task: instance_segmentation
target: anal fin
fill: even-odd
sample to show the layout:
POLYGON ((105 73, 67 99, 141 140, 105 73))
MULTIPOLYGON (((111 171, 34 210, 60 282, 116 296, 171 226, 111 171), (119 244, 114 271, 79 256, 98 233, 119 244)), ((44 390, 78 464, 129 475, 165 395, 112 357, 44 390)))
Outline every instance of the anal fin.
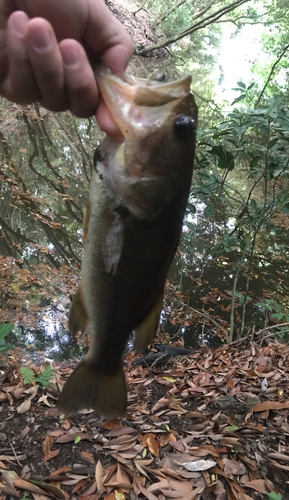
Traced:
POLYGON ((159 321, 160 314, 162 309, 163 301, 163 293, 161 295, 155 304, 153 308, 142 323, 138 327, 134 329, 135 336, 134 345, 134 350, 139 353, 143 351, 153 340, 155 336, 157 329, 159 321))

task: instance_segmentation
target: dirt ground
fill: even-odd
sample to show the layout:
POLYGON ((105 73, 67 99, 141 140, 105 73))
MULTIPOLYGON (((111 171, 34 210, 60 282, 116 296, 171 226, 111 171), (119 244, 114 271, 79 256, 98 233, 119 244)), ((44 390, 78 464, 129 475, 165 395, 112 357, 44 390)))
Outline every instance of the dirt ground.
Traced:
MULTIPOLYGON (((163 368, 132 366, 133 354, 127 354, 128 409, 123 419, 106 420, 89 409, 68 419, 59 413, 55 406, 58 394, 76 362, 52 366, 53 374, 47 388, 35 382, 24 384, 18 362, 19 352, 11 352, 7 363, 1 367, 0 396, 0 499, 19 498, 42 500, 53 498, 66 498, 86 500, 138 499, 163 500, 174 498, 181 500, 289 499, 289 347, 279 343, 266 332, 258 332, 252 341, 244 340, 214 350, 204 346, 193 355, 171 358, 163 368)), ((26 366, 37 376, 44 370, 45 364, 36 367, 26 358, 26 366)))

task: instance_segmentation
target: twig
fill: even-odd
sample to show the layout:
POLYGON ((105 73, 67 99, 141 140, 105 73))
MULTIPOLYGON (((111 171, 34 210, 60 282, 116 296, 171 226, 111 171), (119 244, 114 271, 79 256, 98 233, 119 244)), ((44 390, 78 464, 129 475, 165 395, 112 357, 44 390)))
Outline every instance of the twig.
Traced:
POLYGON ((144 8, 145 3, 146 5, 147 0, 143 0, 140 7, 136 10, 132 12, 133 14, 134 15, 135 15, 144 8))
POLYGON ((187 305, 181 301, 178 301, 192 311, 195 312, 200 315, 206 318, 212 322, 216 326, 221 329, 223 333, 227 336, 227 330, 225 329, 216 321, 209 315, 208 314, 195 309, 188 305, 187 305))
POLYGON ((18 458, 18 456, 17 456, 14 448, 12 442, 10 442, 10 446, 13 452, 15 458, 19 466, 22 467, 22 465, 18 458))
POLYGON ((274 325, 269 326, 265 328, 263 328, 257 332, 256 331, 256 335, 260 335, 264 330, 269 330, 275 328, 277 328, 283 326, 288 326, 289 324, 287 321, 286 323, 285 323, 274 325))
POLYGON ((157 357, 150 367, 151 368, 153 368, 161 359, 166 357, 167 356, 167 352, 166 352, 159 357, 157 357))

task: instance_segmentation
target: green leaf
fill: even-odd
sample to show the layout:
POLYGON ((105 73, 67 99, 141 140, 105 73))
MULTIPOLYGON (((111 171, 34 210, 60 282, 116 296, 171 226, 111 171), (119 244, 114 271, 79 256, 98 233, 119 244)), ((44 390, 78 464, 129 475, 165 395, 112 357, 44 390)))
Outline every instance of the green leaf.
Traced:
POLYGON ((278 142, 279 138, 275 138, 271 140, 270 140, 267 147, 269 148, 267 149, 270 149, 278 142))
POLYGON ((246 86, 243 82, 239 81, 237 83, 238 86, 244 89, 246 89, 246 86))
POLYGON ((211 153, 219 157, 220 158, 224 158, 225 154, 225 151, 223 147, 221 146, 215 146, 210 150, 210 154, 211 153))
POLYGON ((289 202, 286 202, 282 207, 281 209, 284 214, 288 214, 289 212, 289 202))
POLYGON ((75 439, 75 444, 79 443, 81 440, 81 436, 76 436, 75 439))
POLYGON ((212 204, 208 205, 204 210, 204 217, 207 218, 211 217, 212 213, 213 215, 214 209, 214 205, 212 204))
POLYGON ((35 381, 35 376, 33 371, 25 367, 21 367, 20 369, 22 377, 24 384, 33 384, 31 383, 35 381))
POLYGON ((39 382, 42 386, 47 387, 49 386, 51 378, 53 377, 53 371, 51 367, 49 366, 47 366, 35 379, 35 381, 39 382))
POLYGON ((188 228, 194 231, 195 231, 196 227, 195 224, 192 223, 188 221, 185 222, 187 223, 185 223, 188 228))
POLYGON ((240 429, 239 426, 235 425, 231 425, 233 426, 228 426, 224 429, 228 432, 232 432, 240 429))
POLYGON ((252 210, 257 210, 257 201, 256 203, 255 199, 251 199, 250 204, 250 208, 254 209, 252 210))
POLYGON ((282 494, 280 493, 276 493, 273 491, 269 493, 267 493, 268 498, 271 500, 282 500, 282 494))
POLYGON ((196 206, 190 203, 188 203, 187 208, 187 209, 191 214, 195 214, 196 212, 196 206))
POLYGON ((14 325, 9 323, 4 323, 0 324, 0 339, 2 339, 9 334, 12 330, 14 325))
POLYGON ((4 353, 10 350, 13 350, 14 346, 10 345, 12 344, 7 343, 1 339, 0 342, 0 353, 4 353))
POLYGON ((283 317, 284 316, 283 313, 275 313, 271 315, 271 318, 275 318, 279 320, 281 320, 283 317))
POLYGON ((257 155, 255 156, 254 156, 250 163, 250 167, 254 168, 255 167, 257 166, 259 161, 261 157, 262 156, 257 155))
POLYGON ((234 100, 231 104, 231 106, 232 106, 238 102, 244 99, 245 99, 246 95, 247 94, 242 94, 234 100))

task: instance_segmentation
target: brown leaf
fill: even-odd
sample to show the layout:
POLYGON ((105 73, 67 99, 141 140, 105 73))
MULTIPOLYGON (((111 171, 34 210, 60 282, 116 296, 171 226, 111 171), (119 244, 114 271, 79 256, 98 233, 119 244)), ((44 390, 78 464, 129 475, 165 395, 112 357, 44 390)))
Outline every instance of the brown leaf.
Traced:
POLYGON ((33 493, 32 491, 32 493, 34 500, 51 500, 51 497, 48 497, 48 496, 36 493, 33 493))
POLYGON ((103 481, 102 483, 103 477, 103 468, 100 460, 98 460, 98 461, 95 468, 95 478, 97 489, 97 491, 101 491, 103 487, 103 481))
POLYGON ((160 441, 160 445, 163 446, 167 445, 168 443, 172 441, 176 442, 177 440, 174 434, 170 433, 169 434, 165 434, 161 435, 160 441))
POLYGON ((27 490, 33 493, 37 493, 43 495, 47 494, 46 493, 43 489, 40 488, 36 485, 25 480, 21 479, 17 479, 14 481, 14 485, 18 488, 25 490, 27 490))
POLYGON ((119 429, 122 427, 122 423, 121 419, 110 419, 112 420, 105 421, 102 425, 103 428, 110 430, 114 430, 119 429))
POLYGON ((158 498, 154 495, 146 488, 139 482, 141 481, 137 481, 137 485, 139 489, 144 496, 147 500, 158 500, 158 498))
POLYGON ((154 434, 152 433, 148 433, 142 437, 142 444, 144 447, 148 447, 150 451, 153 455, 157 457, 159 454, 160 441, 158 437, 154 434))
POLYGON ((30 410, 31 404, 31 400, 32 399, 28 398, 17 408, 17 412, 21 414, 25 413, 30 410))
POLYGON ((83 451, 82 449, 81 454, 82 459, 92 464, 96 463, 94 461, 94 460, 93 456, 88 452, 84 450, 83 451))
POLYGON ((80 500, 99 500, 99 495, 97 494, 91 494, 89 495, 85 495, 80 498, 80 500))
POLYGON ((247 472, 246 468, 242 462, 225 458, 223 459, 224 467, 224 472, 229 475, 242 475, 247 473, 247 472))
POLYGON ((81 440, 88 439, 86 440, 91 440, 91 439, 90 435, 84 432, 69 432, 69 431, 55 440, 56 443, 65 443, 75 441, 76 436, 81 438, 81 440))
POLYGON ((185 414, 186 419, 187 418, 192 418, 201 419, 206 418, 204 414, 202 412, 198 411, 190 411, 185 414))
POLYGON ((61 449, 57 449, 52 451, 51 448, 54 442, 54 440, 52 436, 46 436, 46 437, 42 443, 42 447, 44 455, 43 463, 53 458, 59 454, 60 450, 61 449))
POLYGON ((273 401, 266 401, 264 402, 259 404, 252 408, 252 411, 258 412, 262 412, 268 410, 279 410, 289 408, 289 401, 283 402, 284 403, 273 401))
POLYGON ((267 492, 266 486, 265 485, 265 481, 262 479, 255 479, 257 480, 250 481, 244 484, 244 486, 252 489, 260 493, 266 494, 267 492))

